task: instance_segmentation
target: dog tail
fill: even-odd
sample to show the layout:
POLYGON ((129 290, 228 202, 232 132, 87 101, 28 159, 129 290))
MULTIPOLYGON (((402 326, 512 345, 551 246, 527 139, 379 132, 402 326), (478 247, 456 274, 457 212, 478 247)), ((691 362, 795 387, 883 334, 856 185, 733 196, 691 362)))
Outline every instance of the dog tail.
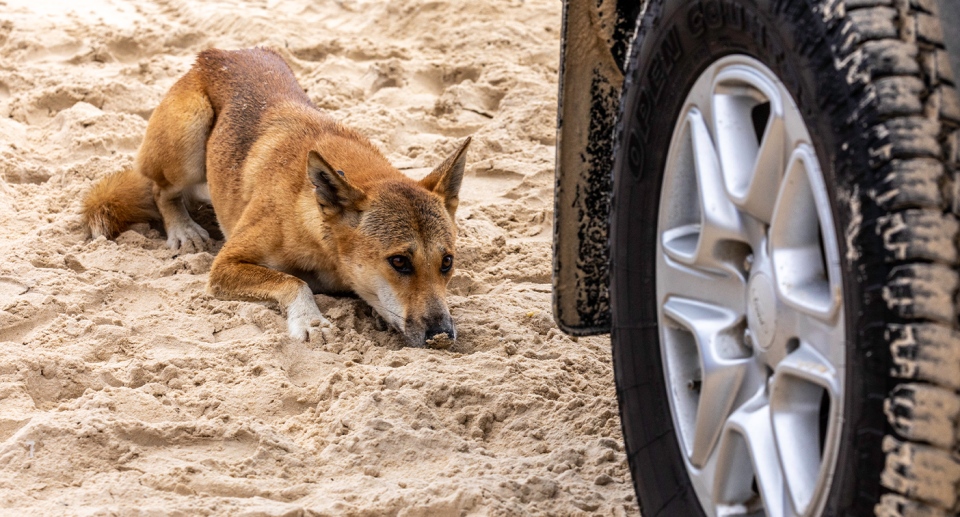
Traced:
POLYGON ((81 213, 84 225, 88 230, 93 238, 103 236, 112 239, 133 224, 161 219, 152 192, 153 181, 140 174, 134 169, 127 169, 110 175, 98 182, 84 200, 81 213))

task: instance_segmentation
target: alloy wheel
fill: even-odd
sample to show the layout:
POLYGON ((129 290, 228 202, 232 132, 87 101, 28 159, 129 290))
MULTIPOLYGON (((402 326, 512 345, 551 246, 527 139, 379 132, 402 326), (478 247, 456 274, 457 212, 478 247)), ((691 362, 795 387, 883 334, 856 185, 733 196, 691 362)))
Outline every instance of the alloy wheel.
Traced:
POLYGON ((818 515, 823 506, 835 466, 841 426, 846 349, 839 251, 827 189, 807 126, 786 87, 767 66, 748 56, 731 54, 713 63, 696 80, 676 121, 666 163, 658 217, 657 294, 661 349, 674 427, 694 489, 707 515, 766 515, 770 517, 818 515))

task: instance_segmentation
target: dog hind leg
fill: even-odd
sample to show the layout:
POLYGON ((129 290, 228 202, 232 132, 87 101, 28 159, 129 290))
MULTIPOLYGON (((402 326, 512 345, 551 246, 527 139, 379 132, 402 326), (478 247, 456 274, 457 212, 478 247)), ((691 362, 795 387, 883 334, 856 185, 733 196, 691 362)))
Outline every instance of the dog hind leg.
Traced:
POLYGON ((154 181, 153 195, 163 219, 168 238, 167 245, 171 248, 193 247, 197 250, 203 249, 203 242, 209 239, 209 234, 190 217, 184 201, 184 192, 206 182, 206 142, 214 122, 214 112, 198 73, 192 70, 174 84, 155 111, 149 121, 145 137, 137 156, 136 167, 140 173, 154 181))

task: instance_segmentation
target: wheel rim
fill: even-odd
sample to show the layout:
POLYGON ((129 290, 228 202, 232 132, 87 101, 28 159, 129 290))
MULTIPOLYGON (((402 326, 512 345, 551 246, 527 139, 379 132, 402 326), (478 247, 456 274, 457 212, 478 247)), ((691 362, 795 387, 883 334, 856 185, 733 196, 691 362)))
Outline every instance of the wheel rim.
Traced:
POLYGON ((749 56, 733 55, 717 60, 700 75, 686 99, 675 126, 668 154, 659 207, 657 254, 657 290, 662 358, 674 427, 694 490, 707 515, 757 514, 771 516, 818 515, 823 508, 835 466, 842 419, 845 343, 839 251, 827 190, 808 130, 788 90, 766 66, 749 56))

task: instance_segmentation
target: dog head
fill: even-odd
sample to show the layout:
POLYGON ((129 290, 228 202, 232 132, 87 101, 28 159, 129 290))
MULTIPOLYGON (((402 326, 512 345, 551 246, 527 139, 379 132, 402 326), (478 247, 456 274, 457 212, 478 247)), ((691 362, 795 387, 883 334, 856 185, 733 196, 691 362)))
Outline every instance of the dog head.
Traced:
POLYGON ((446 348, 456 340, 456 330, 445 299, 446 286, 455 271, 456 212, 469 137, 456 151, 420 182, 400 178, 374 182, 362 189, 350 182, 349 173, 340 173, 315 152, 310 150, 307 172, 316 189, 317 199, 337 246, 343 274, 355 292, 403 335, 409 346, 446 348))

